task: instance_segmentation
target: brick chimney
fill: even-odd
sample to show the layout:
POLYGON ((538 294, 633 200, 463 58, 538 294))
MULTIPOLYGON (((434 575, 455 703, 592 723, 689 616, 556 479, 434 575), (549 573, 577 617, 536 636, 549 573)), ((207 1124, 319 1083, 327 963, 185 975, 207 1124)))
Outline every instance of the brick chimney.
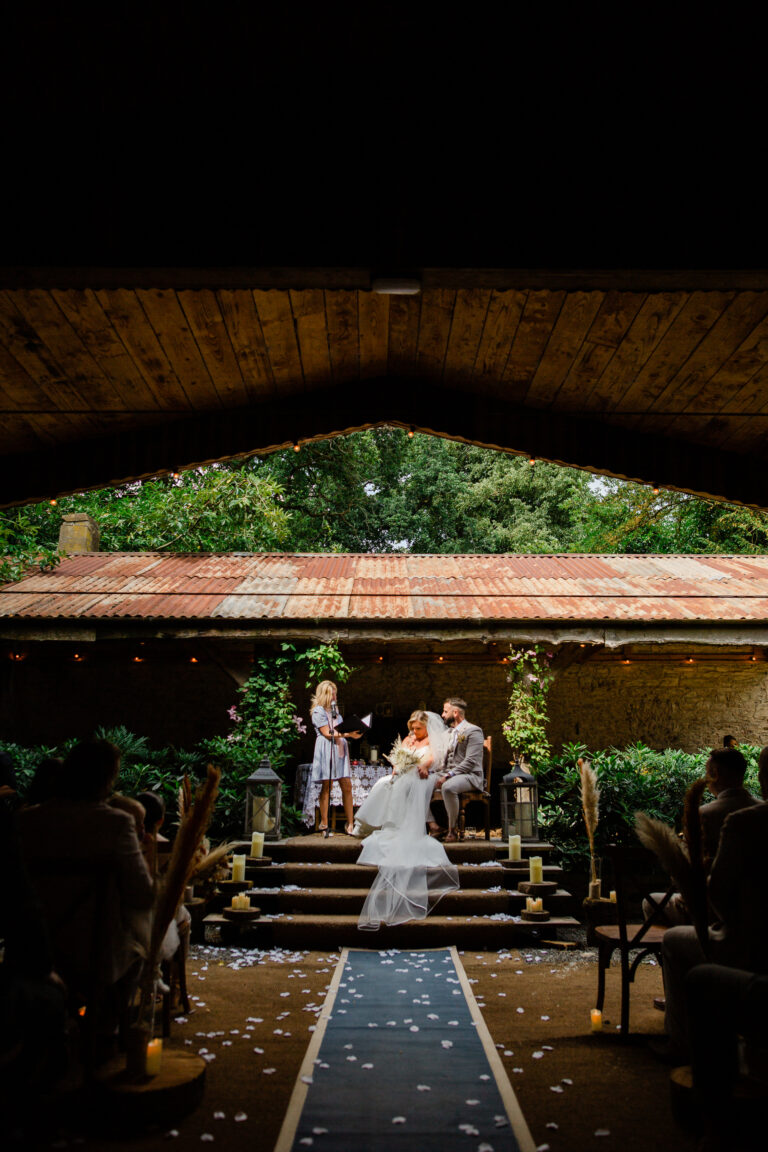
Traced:
POLYGON ((63 515, 59 538, 59 550, 68 554, 75 553, 98 552, 99 548, 100 536, 98 524, 90 515, 83 513, 63 515))

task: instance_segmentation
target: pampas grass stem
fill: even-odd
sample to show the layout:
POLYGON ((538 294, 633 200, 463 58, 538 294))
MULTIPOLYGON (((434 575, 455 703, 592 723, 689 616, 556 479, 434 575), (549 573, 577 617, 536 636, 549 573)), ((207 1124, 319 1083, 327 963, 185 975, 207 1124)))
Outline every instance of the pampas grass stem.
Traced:
POLYGON ((579 758, 577 762, 580 775, 582 809, 589 842, 590 854, 591 882, 597 883, 597 875, 595 849, 595 834, 599 817, 599 790, 597 782, 597 775, 589 762, 579 758))
MULTIPOLYGON (((194 802, 186 805, 173 846, 168 866, 157 888, 149 948, 144 964, 139 1012, 139 1020, 145 1019, 150 1000, 154 1000, 154 987, 162 943, 178 907, 195 866, 198 851, 214 810, 221 770, 208 764, 206 780, 198 790, 194 802)), ((191 792, 189 781, 185 778, 187 797, 191 792)))

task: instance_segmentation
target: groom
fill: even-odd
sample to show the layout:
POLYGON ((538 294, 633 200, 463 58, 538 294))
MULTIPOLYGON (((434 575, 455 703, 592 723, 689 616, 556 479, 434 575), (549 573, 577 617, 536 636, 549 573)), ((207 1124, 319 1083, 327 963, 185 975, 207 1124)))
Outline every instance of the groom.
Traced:
POLYGON ((442 713, 442 717, 448 727, 452 730, 446 760, 446 770, 435 778, 435 787, 440 787, 447 815, 448 831, 443 842, 452 843, 458 840, 456 829, 460 805, 459 794, 471 790, 484 790, 483 757, 483 732, 479 726, 469 723, 465 718, 466 702, 457 696, 445 700, 442 713))

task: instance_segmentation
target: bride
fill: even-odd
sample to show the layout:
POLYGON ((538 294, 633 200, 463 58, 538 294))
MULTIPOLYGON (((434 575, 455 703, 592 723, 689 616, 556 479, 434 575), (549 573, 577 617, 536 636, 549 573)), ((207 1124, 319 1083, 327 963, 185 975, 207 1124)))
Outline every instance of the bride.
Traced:
POLYGON ((424 918, 444 894, 459 887, 457 868, 451 864, 443 846, 425 831, 436 773, 444 766, 450 736, 438 714, 417 710, 408 721, 409 736, 391 752, 395 767, 392 775, 378 782, 358 811, 356 828, 362 836, 366 825, 375 828, 365 840, 357 863, 378 865, 378 873, 368 894, 358 922, 358 928, 376 930, 382 923, 391 925, 424 918))

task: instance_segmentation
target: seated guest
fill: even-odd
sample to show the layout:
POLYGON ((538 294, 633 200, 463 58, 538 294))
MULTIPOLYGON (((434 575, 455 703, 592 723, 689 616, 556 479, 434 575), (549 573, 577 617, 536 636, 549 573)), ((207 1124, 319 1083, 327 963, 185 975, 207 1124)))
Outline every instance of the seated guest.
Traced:
POLYGON ((119 749, 106 740, 89 740, 76 745, 65 759, 60 796, 40 805, 22 810, 17 816, 22 853, 45 913, 57 970, 61 973, 73 994, 90 997, 112 988, 114 996, 104 995, 105 1021, 114 1011, 114 1002, 139 975, 141 954, 147 938, 155 888, 143 856, 132 816, 107 802, 119 773, 119 749))
POLYGON ((760 974, 768 972, 768 804, 755 804, 728 815, 723 826, 719 849, 712 865, 708 883, 709 901, 718 922, 710 927, 703 947, 693 926, 672 927, 665 934, 662 947, 662 964, 666 1001, 665 1023, 668 1038, 667 1057, 686 1064, 689 1048, 684 983, 690 968, 708 961, 760 974))
POLYGON ((758 760, 758 780, 763 801, 768 800, 768 745, 761 749, 758 760))
POLYGON ((152 791, 145 791, 138 794, 136 799, 142 806, 144 810, 144 824, 147 835, 152 838, 153 848, 153 863, 151 867, 153 874, 163 870, 163 866, 167 861, 170 847, 168 839, 159 831, 164 821, 166 809, 165 802, 160 794, 152 791))
POLYGON ((26 793, 25 800, 26 805, 34 805, 46 802, 59 794, 59 789, 62 785, 63 759, 56 757, 45 757, 36 768, 26 793))
MULTIPOLYGON (((702 834, 702 849, 705 867, 709 868, 717 852, 722 827, 726 818, 731 812, 754 805, 759 802, 742 786, 747 767, 746 759, 734 746, 712 750, 706 764, 707 788, 716 798, 700 807, 699 812, 702 834)), ((656 918, 656 923, 670 925, 692 924, 692 919, 681 893, 674 893, 661 913, 656 918)), ((650 901, 643 904, 644 915, 649 916, 651 911, 650 901)), ((664 893, 652 893, 652 899, 658 903, 662 900, 664 893)))
POLYGON ((738 1050, 741 1037, 763 1047, 768 1029, 768 976, 716 964, 700 964, 690 970, 686 978, 685 985, 694 1092, 698 1116, 703 1128, 703 1148, 714 1151, 731 1152, 736 1138, 732 1097, 739 1069, 738 1050))
POLYGON ((721 830, 725 819, 731 812, 754 805, 758 801, 742 786, 748 763, 742 754, 735 746, 722 749, 716 749, 711 752, 706 765, 707 787, 716 799, 702 806, 700 812, 703 840, 703 851, 705 862, 711 864, 717 852, 721 830))

